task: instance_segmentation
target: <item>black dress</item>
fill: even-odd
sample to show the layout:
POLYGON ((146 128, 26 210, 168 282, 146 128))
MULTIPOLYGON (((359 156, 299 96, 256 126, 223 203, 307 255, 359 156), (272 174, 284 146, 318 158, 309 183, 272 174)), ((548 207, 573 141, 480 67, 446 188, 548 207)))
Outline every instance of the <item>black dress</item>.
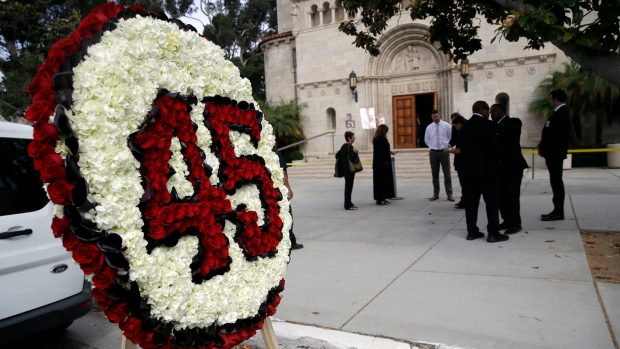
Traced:
POLYGON ((373 194, 374 198, 378 203, 387 199, 395 197, 393 176, 391 160, 390 147, 388 140, 383 136, 379 136, 373 140, 373 194))

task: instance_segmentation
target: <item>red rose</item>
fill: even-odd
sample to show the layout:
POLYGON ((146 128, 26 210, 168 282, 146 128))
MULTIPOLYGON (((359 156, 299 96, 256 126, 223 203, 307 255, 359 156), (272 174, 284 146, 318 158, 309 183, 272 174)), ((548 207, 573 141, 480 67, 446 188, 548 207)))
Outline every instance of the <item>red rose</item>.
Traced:
POLYGON ((158 137, 156 141, 156 147, 160 149, 169 149, 171 145, 172 141, 173 140, 169 137, 158 137))
POLYGON ((82 243, 77 247, 73 253, 73 259, 80 264, 86 264, 90 263, 99 257, 101 253, 99 249, 95 244, 87 243, 82 243))
POLYGON ((95 288, 91 290, 91 293, 97 302, 97 305, 103 310, 105 310, 108 306, 114 302, 115 301, 107 297, 107 291, 104 289, 99 288, 95 288))
POLYGON ((69 225, 70 221, 66 218, 60 218, 56 216, 53 217, 52 226, 52 230, 54 234, 55 237, 58 238, 62 237, 66 232, 70 231, 69 225))
POLYGON ((66 181, 56 181, 52 183, 47 187, 48 194, 52 202, 56 204, 61 205, 67 206, 67 205, 71 204, 72 196, 71 192, 73 185, 66 181))
POLYGON ((54 105, 48 101, 42 100, 37 100, 32 103, 28 109, 25 114, 26 119, 32 122, 41 120, 43 122, 47 121, 47 119, 54 114, 54 105))
POLYGON ((119 325, 119 328, 123 331, 125 336, 133 342, 136 343, 141 343, 143 339, 146 334, 146 332, 141 329, 142 321, 130 315, 126 320, 119 325))
POLYGON ((154 146, 155 145, 157 140, 155 136, 148 133, 144 133, 139 135, 135 138, 135 142, 143 149, 148 149, 154 146))
POLYGON ((138 4, 139 5, 134 5, 130 7, 129 8, 130 11, 134 12, 138 11, 142 11, 144 10, 143 6, 138 4))
POLYGON ((109 267, 104 267, 100 272, 96 273, 92 280, 94 284, 97 288, 107 289, 112 283, 117 274, 117 270, 113 269, 109 267))
POLYGON ((170 200, 170 194, 167 190, 163 189, 165 190, 160 190, 155 193, 155 200, 156 200, 161 204, 165 204, 169 202, 170 200))
POLYGON ((126 302, 122 301, 118 301, 111 304, 104 312, 109 321, 113 323, 120 323, 124 321, 127 317, 128 313, 128 306, 126 302))
POLYGON ((66 181, 67 179, 66 173, 64 167, 54 166, 45 166, 40 170, 40 174, 41 180, 45 182, 66 181))
POLYGON ((43 156, 49 154, 55 153, 55 146, 52 142, 46 141, 40 141, 32 140, 28 146, 28 153, 30 157, 34 158, 38 158, 43 156))
POLYGON ((149 220, 153 219, 158 213, 160 208, 159 207, 154 201, 151 201, 143 213, 145 218, 149 220))
POLYGON ((113 18, 117 17, 118 13, 124 10, 125 8, 121 5, 117 4, 113 2, 109 2, 99 6, 99 9, 109 18, 113 18))
POLYGON ((52 83, 51 78, 53 74, 48 71, 39 71, 35 76, 33 80, 27 87, 27 95, 35 95, 40 90, 48 88, 51 88, 52 83))
POLYGON ((172 210, 174 214, 174 218, 177 220, 180 220, 188 216, 188 210, 190 210, 190 204, 183 204, 179 205, 175 205, 175 206, 172 210))
MULTIPOLYGON (((47 148, 43 150, 52 150, 51 152, 41 153, 39 158, 35 158, 34 164, 35 170, 41 171, 44 167, 60 167, 64 168, 64 159, 58 154, 53 151, 53 149, 47 148)), ((54 146, 53 144, 52 142, 52 146, 54 146)))
POLYGON ((66 52, 59 48, 53 46, 48 53, 47 57, 45 61, 38 69, 39 72, 46 71, 52 75, 56 73, 59 67, 67 60, 67 56, 66 52))
POLYGON ((168 206, 169 207, 165 207, 161 208, 158 214, 158 220, 164 224, 167 225, 171 224, 175 219, 175 213, 172 208, 168 206))
POLYGON ((89 263, 84 264, 80 264, 80 267, 86 275, 90 275, 95 273, 105 267, 106 265, 105 257, 103 253, 100 253, 94 260, 89 263))
POLYGON ((52 49, 59 49, 68 54, 74 54, 80 50, 80 42, 81 38, 80 34, 75 30, 68 38, 62 39, 56 42, 52 47, 52 49))
POLYGON ((152 221, 150 225, 148 235, 152 238, 157 240, 162 239, 166 236, 165 230, 163 225, 158 221, 152 221))
POLYGON ((67 251, 71 251, 75 249, 80 243, 79 241, 71 231, 68 231, 64 233, 62 237, 62 241, 63 245, 67 251))
POLYGON ((34 126, 33 139, 40 141, 45 141, 50 140, 54 141, 58 140, 60 135, 55 125, 48 122, 37 122, 34 126))
POLYGON ((101 31, 105 23, 109 22, 109 17, 100 9, 102 8, 97 7, 90 12, 80 23, 76 31, 79 33, 82 38, 90 38, 93 36, 94 32, 101 31))

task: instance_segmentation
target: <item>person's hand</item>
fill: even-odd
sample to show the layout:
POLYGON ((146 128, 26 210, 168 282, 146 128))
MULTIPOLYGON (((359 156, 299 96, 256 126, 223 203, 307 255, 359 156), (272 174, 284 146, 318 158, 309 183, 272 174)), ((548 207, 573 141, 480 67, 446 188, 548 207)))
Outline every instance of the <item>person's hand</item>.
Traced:
POLYGON ((292 200, 293 196, 293 192, 289 187, 288 189, 288 193, 287 198, 289 201, 292 200))
POLYGON ((354 149, 355 153, 359 153, 359 150, 358 149, 354 149))
POLYGON ((540 144, 541 143, 537 144, 537 147, 536 145, 537 152, 539 156, 544 158, 544 156, 541 151, 540 144))

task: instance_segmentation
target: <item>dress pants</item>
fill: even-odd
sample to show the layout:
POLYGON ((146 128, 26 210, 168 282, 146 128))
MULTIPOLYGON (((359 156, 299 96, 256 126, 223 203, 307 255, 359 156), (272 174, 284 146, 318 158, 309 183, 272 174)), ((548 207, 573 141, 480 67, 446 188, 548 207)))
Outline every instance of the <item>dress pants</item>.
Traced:
POLYGON ((500 171, 499 192, 499 211, 504 222, 509 227, 521 227, 520 204, 520 188, 524 170, 521 169, 512 171, 513 172, 500 171))
POLYGON ((344 176, 345 180, 344 204, 344 208, 347 209, 351 208, 353 206, 351 198, 353 185, 354 184, 355 172, 353 172, 349 174, 344 176))
POLYGON ((469 235, 480 231, 477 225, 477 220, 479 204, 481 195, 484 199, 486 207, 487 221, 487 231, 490 233, 499 233, 499 222, 498 203, 499 199, 498 190, 498 179, 485 179, 463 178, 464 185, 463 194, 465 202, 467 230, 469 235))
POLYGON ((448 153, 444 153, 442 149, 441 151, 430 150, 429 155, 432 174, 433 191, 434 195, 439 195, 440 190, 439 183, 439 167, 441 166, 443 172, 444 178, 444 183, 445 189, 447 196, 452 196, 452 187, 450 171, 450 158, 448 153))
POLYGON ((558 159, 554 158, 549 159, 545 158, 545 162, 547 166, 549 172, 550 178, 550 184, 552 189, 553 195, 553 199, 552 199, 554 207, 553 211, 555 214, 562 215, 564 214, 564 209, 565 191, 562 178, 563 172, 563 159, 559 158, 558 159))

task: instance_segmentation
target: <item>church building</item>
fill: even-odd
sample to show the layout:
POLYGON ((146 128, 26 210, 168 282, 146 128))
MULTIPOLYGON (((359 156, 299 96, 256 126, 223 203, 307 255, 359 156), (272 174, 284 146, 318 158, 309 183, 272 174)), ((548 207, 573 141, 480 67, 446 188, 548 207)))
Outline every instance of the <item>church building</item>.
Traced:
POLYGON ((278 33, 263 39, 261 46, 264 53, 267 100, 273 103, 295 100, 308 106, 302 113, 307 117, 303 120, 305 136, 310 137, 333 131, 335 135, 322 136, 307 143, 307 155, 324 155, 337 149, 344 140, 344 132, 350 130, 356 133, 356 145, 361 149, 372 149, 372 139, 375 129, 363 129, 367 112, 372 107, 376 121, 385 122, 389 129, 388 138, 393 148, 398 149, 418 147, 417 132, 417 117, 423 118, 433 109, 438 109, 442 119, 450 123, 449 115, 457 111, 467 118, 471 117, 471 105, 478 100, 503 104, 511 117, 519 117, 523 123, 521 146, 535 146, 539 140, 544 119, 529 112, 528 104, 538 96, 537 86, 551 72, 562 68, 562 64, 568 60, 562 52, 550 43, 540 50, 525 50, 526 41, 512 43, 498 39, 491 45, 497 27, 489 25, 481 18, 479 33, 484 49, 468 57, 469 67, 466 81, 461 74, 461 64, 456 64, 425 38, 431 21, 412 21, 408 10, 391 19, 389 26, 378 40, 381 52, 376 58, 352 44, 354 38, 339 31, 338 25, 349 18, 340 0, 277 0, 278 33))

